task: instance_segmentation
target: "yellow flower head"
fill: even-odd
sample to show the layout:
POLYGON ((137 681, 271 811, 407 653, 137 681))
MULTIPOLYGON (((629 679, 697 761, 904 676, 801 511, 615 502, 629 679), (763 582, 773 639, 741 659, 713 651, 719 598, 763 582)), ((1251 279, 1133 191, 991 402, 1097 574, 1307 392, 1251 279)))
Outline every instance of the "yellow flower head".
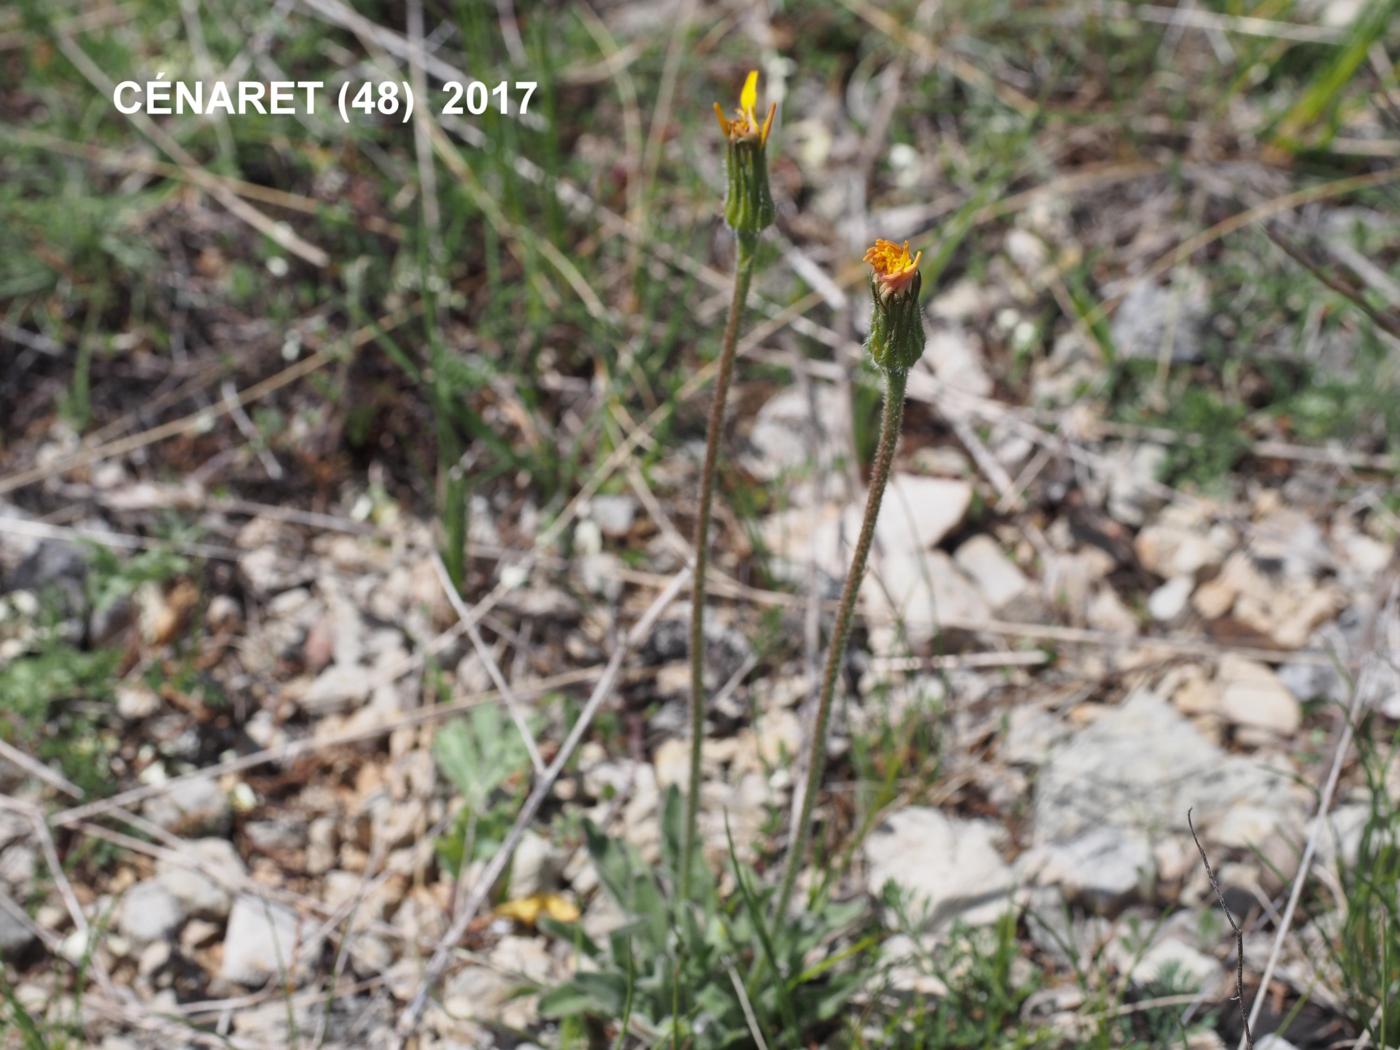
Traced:
POLYGON ((919 297, 922 281, 918 267, 923 252, 911 256, 907 241, 901 245, 879 238, 866 253, 863 259, 872 266, 871 286, 873 302, 871 325, 866 347, 876 365, 889 374, 905 373, 917 363, 923 352, 925 341, 919 297))
POLYGON ((871 265, 877 282, 883 295, 888 295, 904 290, 916 277, 922 254, 922 250, 911 257, 907 240, 901 245, 882 239, 877 239, 874 244, 864 255, 864 261, 871 265))
POLYGON ((760 146, 765 146, 776 111, 776 102, 770 104, 766 117, 760 125, 756 112, 757 98, 758 72, 754 70, 748 73, 740 98, 740 104, 733 119, 727 119, 720 104, 716 102, 714 108, 722 132, 732 142, 757 140, 760 146))

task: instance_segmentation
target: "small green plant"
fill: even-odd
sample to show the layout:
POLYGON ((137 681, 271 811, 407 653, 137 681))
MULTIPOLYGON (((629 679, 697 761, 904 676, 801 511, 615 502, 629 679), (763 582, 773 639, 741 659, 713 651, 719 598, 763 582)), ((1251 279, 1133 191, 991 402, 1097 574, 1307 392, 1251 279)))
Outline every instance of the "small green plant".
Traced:
POLYGON ((89 570, 86 579, 87 598, 93 611, 99 613, 132 594, 144 583, 162 584, 191 571, 191 560, 174 549, 157 547, 133 553, 125 552, 120 554, 109 548, 95 544, 89 544, 89 570))
POLYGON ((121 654, 117 649, 82 650, 62 640, 55 627, 41 628, 41 640, 33 651, 0 668, 0 737, 43 762, 56 762, 64 775, 87 794, 100 794, 109 786, 107 759, 112 743, 103 729, 103 715, 112 693, 121 654))
POLYGON ((956 925, 940 941, 936 952, 924 946, 930 942, 921 922, 912 919, 905 895, 892 883, 883 888, 883 901, 914 950, 911 958, 897 961, 908 971, 939 981, 948 991, 939 996, 906 996, 888 990, 882 997, 896 1005, 882 1014, 875 1030, 865 1019, 851 1023, 850 1042, 854 1047, 886 1047, 901 1050, 961 1050, 968 1047, 1029 1048, 1058 1048, 1061 1038, 1021 1018, 1024 1005, 1042 984, 1038 973, 1022 958, 1017 939, 1018 915, 1010 910, 989 927, 971 928, 956 925), (1013 972, 1019 960, 1025 973, 1013 972))
POLYGON ((1400 811, 1388 787, 1387 770, 1396 757, 1395 739, 1384 754, 1364 729, 1356 735, 1370 803, 1354 858, 1341 866, 1341 880, 1346 902, 1343 919, 1332 947, 1335 962, 1344 979, 1342 990, 1354 1023, 1380 1047, 1400 1043, 1400 927, 1400 811))
POLYGON ((466 716, 440 728, 431 747, 439 769, 455 786, 465 802, 449 829, 438 840, 435 848, 444 866, 454 877, 473 860, 493 854, 503 843, 528 787, 525 775, 530 765, 525 745, 515 728, 496 705, 486 705, 472 709, 466 716))
POLYGON ((681 795, 672 787, 662 802, 662 865, 645 864, 633 847, 586 823, 587 846, 604 890, 627 918, 599 944, 576 927, 542 919, 545 930, 572 943, 587 963, 573 978, 541 995, 540 1013, 582 1029, 596 1046, 609 1037, 618 1048, 627 1044, 629 1033, 648 1042, 710 1050, 766 1045, 774 1050, 823 1044, 838 1030, 842 1010, 864 985, 878 935, 864 928, 870 911, 865 904, 820 904, 789 920, 775 921, 770 890, 762 889, 754 872, 738 860, 731 841, 729 854, 736 891, 722 898, 712 875, 701 862, 695 865, 688 898, 678 898, 684 815, 681 795), (746 984, 743 976, 760 956, 767 960, 766 977, 746 984))

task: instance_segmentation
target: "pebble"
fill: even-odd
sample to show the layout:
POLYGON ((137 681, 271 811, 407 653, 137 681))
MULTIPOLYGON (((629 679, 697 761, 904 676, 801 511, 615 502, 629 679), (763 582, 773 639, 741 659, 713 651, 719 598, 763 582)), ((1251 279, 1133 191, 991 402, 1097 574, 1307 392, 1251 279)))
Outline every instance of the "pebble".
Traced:
POLYGON ((315 678, 300 699, 300 706, 314 717, 343 712, 368 700, 372 686, 372 676, 361 666, 345 664, 331 664, 315 678))
POLYGON ((1147 602, 1148 611, 1154 620, 1168 623, 1176 620, 1187 610, 1194 584, 1190 576, 1179 576, 1168 581, 1153 591, 1147 602))
POLYGON ((38 867, 37 849, 24 842, 11 842, 0 851, 0 886, 7 885, 26 894, 33 885, 38 867))
POLYGON ((823 383, 814 385, 809 391, 795 386, 785 387, 761 406, 749 432, 750 451, 740 459, 747 470, 762 481, 774 481, 788 474, 830 469, 850 448, 850 408, 837 385, 823 383), (815 454, 817 463, 809 462, 815 454))
POLYGON ((1216 682, 1208 677, 1200 668, 1192 666, 1183 669, 1179 682, 1172 694, 1172 703, 1182 713, 1191 716, 1217 714, 1221 706, 1221 691, 1216 682))
POLYGON ((1116 908, 1138 893, 1150 889, 1155 879, 1155 866, 1152 846, 1146 834, 1137 830, 1102 826, 1090 829, 1067 841, 1054 843, 1026 856, 1019 865, 1034 871, 1039 885, 1057 885, 1068 899, 1082 902, 1099 912, 1116 908))
POLYGON ((276 976, 286 975, 289 967, 308 958, 307 945, 301 943, 309 930, 293 911, 278 904, 245 894, 237 897, 233 903, 223 944, 223 956, 219 973, 222 980, 241 985, 258 985, 276 976))
POLYGON ((1159 577, 1196 576, 1220 565, 1237 540, 1232 529, 1222 524, 1211 524, 1204 510, 1196 504, 1177 503, 1164 508, 1153 521, 1140 531, 1134 541, 1134 551, 1142 567, 1159 577))
POLYGON ((562 861, 559 851, 548 839, 531 830, 527 830, 522 837, 512 858, 509 874, 509 896, 515 899, 537 895, 557 888, 562 861))
POLYGON ((1038 774, 1033 811, 1032 845, 1045 847, 1068 843, 1093 830, 1108 828, 1155 837, 1185 834, 1185 813, 1191 808, 1204 842, 1215 842, 1216 828, 1243 808, 1261 807, 1271 815, 1276 835, 1295 834, 1302 828, 1307 800, 1291 789, 1286 760, 1276 754, 1263 761, 1224 753, 1183 716, 1149 689, 1139 688, 1119 706, 1106 709, 1096 720, 1054 747, 1038 774))
POLYGON ((1128 288, 1111 324, 1110 337, 1116 352, 1125 358, 1157 360, 1165 350, 1171 363, 1188 362, 1199 359, 1202 353, 1201 340, 1209 312, 1209 288, 1206 279, 1200 272, 1187 267, 1177 267, 1169 285, 1163 286, 1148 278, 1136 279, 1128 288))
POLYGON ((1223 969, 1218 960, 1175 937, 1165 937, 1157 940, 1144 950, 1135 945, 1125 945, 1120 941, 1113 944, 1108 953, 1120 969, 1127 971, 1130 982, 1139 988, 1171 978, 1173 990, 1197 991, 1205 989, 1222 975, 1223 969))
POLYGON ((1085 609, 1086 622, 1093 628, 1112 634, 1131 636, 1139 633, 1139 624, 1137 618, 1109 584, 1102 584, 1095 590, 1085 609))
MULTIPOLYGON (((972 502, 972 484, 962 479, 927 477, 899 472, 890 478, 876 532, 876 550, 902 565, 911 554, 927 552, 962 522, 972 502)), ((768 516, 761 528, 764 543, 774 556, 774 569, 805 587, 811 560, 832 581, 842 581, 849 563, 850 547, 858 533, 864 510, 864 498, 843 506, 797 507, 768 516)))
POLYGON ((515 992, 518 981, 485 966, 465 966, 450 976, 444 983, 442 993, 442 1006, 451 1018, 461 1020, 494 1020, 515 992))
POLYGON ((964 542, 954 554, 954 560, 958 566, 977 586, 993 610, 1002 610, 1030 591, 1030 582, 1013 561, 1004 554, 999 544, 988 535, 978 535, 964 542))
POLYGON ((1163 500, 1157 478, 1168 457, 1165 447, 1153 444, 1143 444, 1132 448, 1121 450, 1112 457, 1108 481, 1107 512, 1115 520, 1130 526, 1141 526, 1163 500))
POLYGON ((233 895, 247 874, 246 867, 231 842, 221 838, 206 838, 185 844, 181 859, 190 861, 198 867, 187 866, 172 858, 162 857, 157 864, 156 881, 179 902, 187 914, 208 918, 221 919, 228 915, 233 895))
POLYGON ((307 826, 307 846, 305 856, 305 869, 309 875, 320 875, 333 868, 336 860, 337 834, 337 821, 335 817, 327 815, 314 818, 307 826))
POLYGON ((663 789, 673 786, 677 786, 684 790, 688 787, 690 778, 689 774, 690 750, 688 741, 677 738, 668 738, 658 745, 653 755, 656 782, 663 789))
POLYGON ((1007 717, 1007 727, 1002 746, 1002 756, 1006 762, 1018 765, 1038 765, 1045 761, 1054 745, 1067 736, 1070 730, 1061 720, 1040 707, 1020 705, 1012 708, 1007 717))
POLYGON ((928 334, 923 360, 930 364, 939 379, 955 391, 985 398, 993 392, 994 384, 986 369, 982 352, 975 337, 962 327, 940 326, 928 334))
POLYGON ((160 699, 154 691, 141 684, 122 684, 116 690, 115 695, 117 711, 121 718, 130 721, 137 721, 150 717, 160 710, 160 699))
POLYGON ((590 517, 596 523, 603 535, 615 539, 625 538, 631 531, 637 514, 637 502, 632 496, 620 495, 596 495, 590 501, 590 517))
POLYGON ((170 942, 166 940, 157 940, 147 944, 138 957, 137 969, 140 976, 148 978, 152 977, 167 966, 172 956, 172 951, 170 942))
POLYGON ((35 936, 28 926, 12 915, 8 907, 0 907, 0 957, 8 960, 13 959, 24 952, 36 940, 35 936))
POLYGON ((127 890, 120 903, 117 924, 118 931, 131 942, 142 944, 170 937, 186 919, 186 911, 179 899, 158 879, 150 879, 136 884, 127 890))
POLYGON ((1301 724, 1302 710, 1298 701, 1268 666, 1233 654, 1228 654, 1221 659, 1215 680, 1221 691, 1220 711, 1228 720, 1237 725, 1261 729, 1282 735, 1295 733, 1301 724))
POLYGON ((307 840, 307 829, 305 823, 296 818, 282 817, 278 818, 246 822, 243 827, 243 831, 249 842, 256 850, 265 853, 294 852, 303 849, 307 840))
POLYGON ((183 833, 200 830, 217 830, 226 826, 230 816, 230 806, 228 797, 215 781, 207 777, 198 777, 182 783, 178 787, 148 800, 142 809, 146 817, 167 830, 183 833))
POLYGON ((868 616, 876 622, 900 622, 909 644, 917 646, 932 641, 945 624, 960 625, 980 623, 992 618, 992 610, 982 593, 958 568, 952 558, 941 550, 892 549, 872 560, 872 569, 862 584, 861 602, 868 616))

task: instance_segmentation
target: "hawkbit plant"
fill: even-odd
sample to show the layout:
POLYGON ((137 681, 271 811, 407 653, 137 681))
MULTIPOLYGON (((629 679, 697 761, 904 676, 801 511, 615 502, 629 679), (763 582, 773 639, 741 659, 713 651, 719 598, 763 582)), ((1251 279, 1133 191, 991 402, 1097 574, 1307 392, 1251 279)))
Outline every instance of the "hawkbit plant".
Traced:
POLYGON ((872 318, 866 349, 886 380, 881 427, 862 523, 841 594, 822 676, 816 718, 808 744, 806 771, 800 802, 794 810, 787 857, 775 915, 786 915, 810 839, 813 804, 824 773, 829 719, 835 688, 886 485, 900 432, 908 371, 921 357, 925 341, 919 297, 922 282, 918 268, 922 252, 910 257, 908 241, 901 245, 878 239, 863 257, 871 266, 872 318))
POLYGON ((690 714, 691 728, 689 778, 680 879, 681 898, 688 900, 697 841, 705 706, 704 677, 704 623, 709 534, 719 441, 723 429, 727 397, 732 377, 739 324, 753 275, 759 234, 773 222, 775 213, 768 182, 766 148, 777 106, 772 102, 761 124, 757 115, 758 72, 750 71, 741 92, 739 105, 731 119, 716 102, 715 112, 726 141, 727 194, 724 219, 736 235, 737 247, 733 291, 723 336, 708 424, 693 540, 695 553, 689 647, 691 681, 690 714))

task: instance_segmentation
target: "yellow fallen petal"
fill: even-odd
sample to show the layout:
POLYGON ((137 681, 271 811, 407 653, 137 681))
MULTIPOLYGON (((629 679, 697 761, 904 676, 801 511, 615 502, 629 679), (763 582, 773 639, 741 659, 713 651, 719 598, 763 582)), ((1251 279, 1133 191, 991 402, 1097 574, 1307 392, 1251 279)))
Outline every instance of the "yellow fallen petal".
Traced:
POLYGON ((571 901, 559 895, 550 894, 546 895, 545 908, 548 915, 556 921, 564 923, 572 923, 578 921, 581 914, 579 908, 571 901))
POLYGON ((542 901, 536 896, 505 902, 495 909, 495 914, 500 917, 512 919, 528 926, 534 925, 543 909, 542 901))
POLYGON ((497 916, 514 920, 524 925, 532 927, 536 925, 540 916, 544 914, 559 922, 576 922, 580 915, 579 909, 569 900, 557 894, 543 893, 502 903, 494 910, 497 916))
POLYGON ((755 112, 757 101, 757 87, 759 74, 755 69, 748 73, 740 98, 740 108, 756 122, 755 112))

